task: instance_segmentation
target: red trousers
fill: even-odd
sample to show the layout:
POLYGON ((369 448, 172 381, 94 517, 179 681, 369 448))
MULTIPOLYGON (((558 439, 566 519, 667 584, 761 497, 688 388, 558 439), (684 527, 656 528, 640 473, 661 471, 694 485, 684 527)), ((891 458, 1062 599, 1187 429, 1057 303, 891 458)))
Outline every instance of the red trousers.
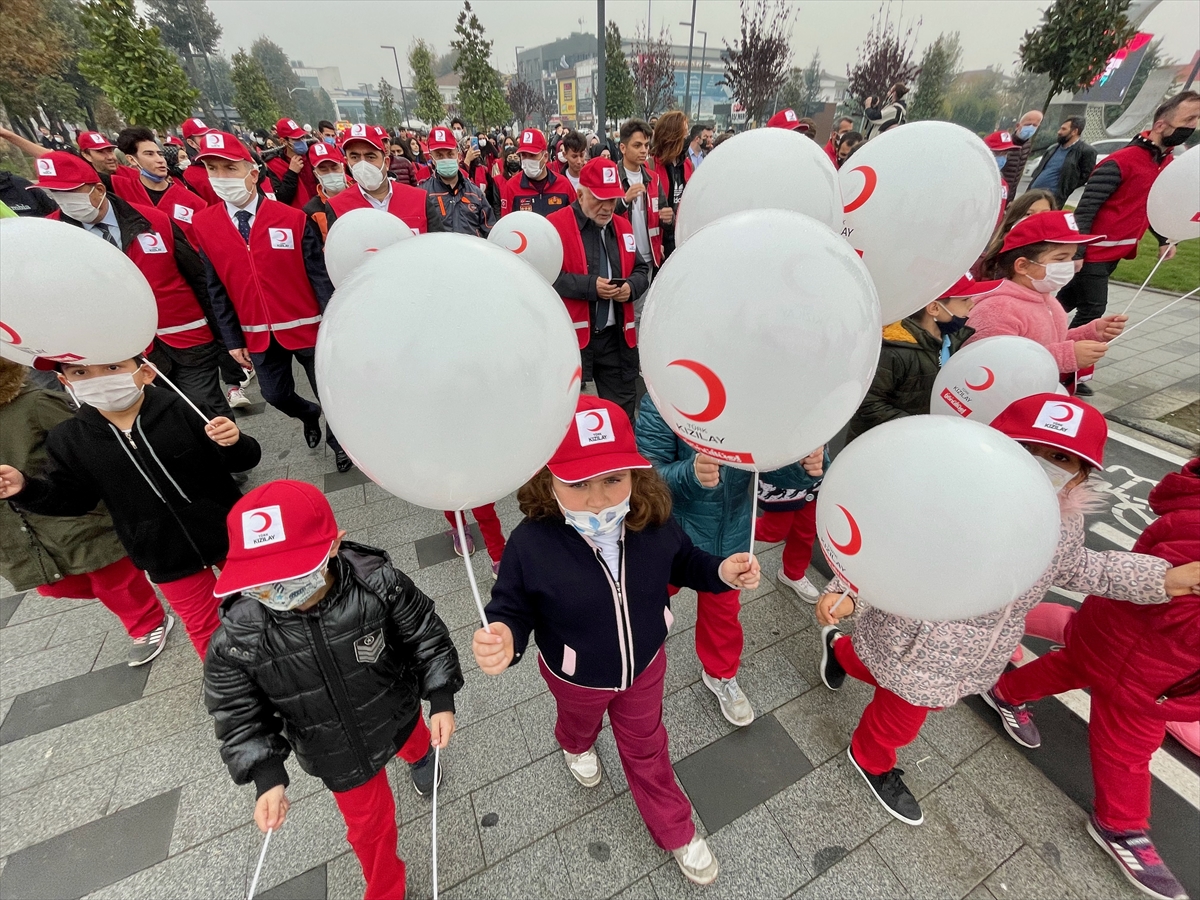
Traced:
POLYGON ((129 636, 134 639, 142 637, 157 628, 165 620, 163 608, 145 574, 126 556, 109 565, 88 573, 69 575, 52 584, 39 586, 37 590, 40 595, 49 597, 85 599, 96 598, 111 612, 119 618, 129 636))
POLYGON ((1117 831, 1148 830, 1151 796, 1150 758, 1165 737, 1167 721, 1113 702, 1106 692, 1096 690, 1088 673, 1072 656, 1069 644, 1064 649, 1052 651, 1020 668, 1004 673, 996 685, 996 693, 1009 703, 1023 703, 1075 689, 1092 688, 1089 730, 1089 744, 1094 786, 1094 813, 1105 828, 1117 831))
MULTIPOLYGON (((211 567, 207 567, 194 574, 171 582, 160 583, 158 587, 182 620, 189 637, 201 659, 204 659, 210 638, 219 625, 217 612, 220 602, 214 594, 217 579, 211 567)), ((218 569, 225 564, 223 560, 217 564, 218 569)))
POLYGON ((875 686, 874 696, 865 709, 852 737, 851 748, 855 759, 864 770, 873 775, 881 775, 896 767, 896 750, 912 742, 919 732, 929 712, 938 708, 928 708, 914 705, 879 685, 867 667, 861 662, 854 648, 851 636, 844 636, 834 642, 833 649, 837 661, 850 676, 875 686))
POLYGON ((594 745, 607 711, 624 771, 634 800, 653 840, 663 850, 673 850, 687 845, 695 834, 690 801, 676 783, 668 749, 668 739, 662 716, 666 655, 661 648, 652 662, 624 692, 586 688, 567 682, 550 671, 538 655, 540 671, 557 703, 556 738, 563 749, 571 753, 583 753, 594 745))
MULTIPOLYGON (((695 641, 696 651, 704 669, 710 676, 723 679, 735 676, 740 666, 740 659, 744 643, 744 634, 739 620, 740 606, 740 590, 731 590, 720 593, 697 592, 698 602, 695 641)), ((672 585, 668 587, 670 597, 678 593, 679 588, 672 585)))
POLYGON ((796 580, 804 577, 811 560, 813 545, 816 535, 816 502, 809 502, 798 510, 778 512, 766 511, 758 518, 756 526, 756 538, 768 543, 785 541, 782 559, 783 574, 789 579, 796 580))
MULTIPOLYGON (((500 562, 506 544, 501 525, 495 510, 494 504, 488 504, 471 510, 478 524, 490 558, 495 562, 500 562)), ((450 511, 444 511, 444 515, 452 528, 457 529, 454 513, 450 511)), ((464 511, 464 530, 468 525, 464 511)))
MULTIPOLYGON (((363 785, 343 792, 334 792, 333 797, 347 825, 347 839, 360 863, 366 882, 365 900, 402 900, 405 896, 405 866, 397 854, 398 833, 394 797, 390 788, 385 767, 363 785)), ((430 744, 430 733, 422 717, 418 717, 416 727, 397 755, 409 763, 418 762, 427 755, 430 744)))

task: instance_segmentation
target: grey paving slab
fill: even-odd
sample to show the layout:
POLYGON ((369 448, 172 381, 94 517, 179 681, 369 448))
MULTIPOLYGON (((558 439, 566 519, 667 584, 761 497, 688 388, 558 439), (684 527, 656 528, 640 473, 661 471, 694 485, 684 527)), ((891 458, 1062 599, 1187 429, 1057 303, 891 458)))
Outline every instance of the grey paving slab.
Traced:
POLYGON ((926 823, 916 827, 895 821, 869 841, 913 896, 925 898, 959 898, 979 884, 1005 860, 1020 848, 1022 841, 996 808, 982 798, 963 776, 956 776, 921 800, 926 823))
POLYGON ((9 858, 0 880, 0 889, 6 897, 17 898, 78 897, 152 866, 166 858, 171 826, 178 799, 178 791, 171 791, 124 811, 90 823, 20 851, 9 858))
POLYGON ((510 708, 487 718, 458 729, 441 757, 444 775, 438 798, 447 802, 469 793, 530 763, 531 757, 528 751, 516 711, 510 708))
POLYGON ((7 856, 103 817, 106 813, 120 767, 115 761, 107 761, 78 771, 45 785, 35 786, 4 796, 0 801, 0 855, 7 856))
POLYGON ((0 628, 7 627, 9 623, 22 601, 24 594, 11 594, 0 598, 0 628))
POLYGON ((580 786, 570 774, 560 755, 552 754, 474 792, 471 797, 477 815, 498 814, 498 824, 481 830, 480 836, 485 856, 489 865, 509 855, 515 850, 547 834, 590 811, 614 795, 607 778, 591 789, 580 786))
POLYGON ((1023 846, 984 880, 984 885, 995 900, 1018 900, 1022 898, 1037 897, 1046 900, 1075 900, 1078 896, 1029 846, 1023 846))
POLYGON ((904 886, 878 854, 869 844, 865 844, 843 855, 820 875, 793 895, 793 900, 880 900, 885 897, 894 900, 905 900, 911 896, 904 886))
POLYGON ((692 689, 682 689, 665 697, 663 704, 663 721, 667 730, 671 760, 680 760, 719 739, 724 732, 713 721, 704 708, 707 700, 702 701, 692 689))
POLYGON ((109 812, 133 805, 151 796, 214 773, 223 773, 227 771, 220 757, 219 746, 211 723, 202 722, 174 734, 127 752, 120 759, 122 768, 112 795, 109 812))
MULTIPOLYGON (((764 715, 810 689, 811 685, 792 665, 787 653, 777 644, 752 654, 744 653, 737 675, 738 684, 754 708, 756 715, 764 715)), ((718 700, 701 680, 691 687, 717 726, 727 732, 736 729, 721 714, 718 700)))
MULTIPOLYGON (((439 533, 416 540, 415 545, 419 566, 423 568, 434 565, 452 559, 459 558, 455 552, 453 539, 449 534, 439 533)), ((474 522, 468 521, 466 524, 467 530, 474 542, 475 552, 487 554, 483 538, 478 525, 474 522)))
POLYGON ((775 710, 774 714, 808 758, 816 765, 844 752, 863 710, 870 699, 873 689, 864 684, 848 678, 839 692, 833 692, 820 685, 775 710))
POLYGON ((497 676, 490 676, 477 669, 464 673, 464 688, 456 696, 456 720, 461 727, 494 714, 524 700, 548 690, 537 668, 536 659, 526 658, 497 676))
POLYGON ((37 689, 18 694, 0 726, 0 746, 133 701, 141 697, 149 674, 148 666, 130 667, 123 663, 53 683, 37 689))
MULTIPOLYGON (((464 671, 478 668, 472 649, 472 640, 475 632, 479 627, 479 623, 472 622, 454 629, 447 625, 451 633, 451 637, 459 657, 460 666, 464 671)), ((439 617, 442 611, 438 610, 439 617)))
MULTIPOLYGON (((352 485, 325 491, 325 496, 335 514, 343 510, 365 505, 366 501, 364 490, 362 486, 363 482, 356 477, 352 485)), ((356 468, 353 472, 359 472, 356 468)))
POLYGON ((4 796, 27 788, 42 782, 58 739, 56 732, 43 732, 35 735, 0 747, 0 796, 4 796))
POLYGON ((774 644, 788 636, 811 626, 813 620, 810 610, 800 608, 800 601, 791 599, 782 591, 776 590, 743 606, 739 618, 744 634, 743 656, 749 656, 763 648, 774 644))
POLYGON ((500 897, 525 898, 529 900, 558 900, 570 896, 570 879, 556 837, 551 834, 522 849, 487 870, 446 891, 443 896, 451 900, 493 900, 500 897))
MULTIPOLYGON (((486 868, 478 833, 479 829, 470 798, 466 797, 443 805, 439 790, 438 825, 439 871, 439 893, 450 886, 460 883, 486 868)), ((404 825, 399 831, 398 852, 406 867, 407 900, 422 900, 432 896, 432 852, 431 815, 426 815, 404 825)))
POLYGON ((199 682, 203 675, 203 663, 185 633, 178 633, 174 628, 168 638, 167 646, 160 655, 147 666, 149 673, 143 693, 144 695, 154 693, 191 682, 199 682))
POLYGON ((665 650, 667 655, 668 667, 664 682, 664 692, 669 694, 698 682, 701 678, 703 670, 695 650, 695 628, 679 629, 678 625, 674 625, 665 643, 665 650))
POLYGON ((767 715, 758 717, 750 726, 740 729, 675 762, 675 771, 709 832, 715 832, 802 778, 812 770, 811 764, 774 717, 767 715))
POLYGON ((33 590, 25 593, 23 599, 9 620, 8 625, 14 625, 74 610, 84 604, 99 602, 94 600, 82 600, 45 597, 33 590))
POLYGON ((547 691, 518 704, 515 708, 531 760, 562 750, 553 733, 557 717, 557 706, 553 695, 547 691))
POLYGON ((611 900, 659 900, 654 890, 653 885, 648 876, 629 886, 612 896, 611 900))
POLYGON ((571 896, 577 898, 607 898, 631 885, 668 860, 667 853, 655 845, 648 833, 631 795, 626 792, 559 830, 557 836, 571 880, 571 896))
MULTIPOLYGON (((173 856, 220 835, 244 826, 251 821, 256 798, 254 785, 236 786, 226 771, 222 770, 191 781, 181 787, 178 809, 171 838, 169 853, 173 856)), ((289 800, 298 799, 290 787, 288 791, 289 800)))
POLYGON ((0 696, 9 697, 83 674, 91 669, 104 640, 104 634, 95 634, 62 646, 17 657, 6 662, 0 669, 0 696))
POLYGON ((306 871, 274 887, 256 894, 262 900, 327 900, 327 866, 322 864, 306 871))
MULTIPOLYGON (((347 851, 349 847, 345 839, 345 824, 331 792, 321 791, 291 804, 285 824, 273 835, 260 880, 260 887, 265 890, 288 880, 320 863, 327 862, 347 851)), ((260 850, 263 836, 255 826, 252 833, 256 835, 247 858, 256 861, 260 850)))
POLYGON ((0 628, 0 663, 6 663, 10 660, 45 649, 53 633, 53 625, 48 628, 45 620, 36 620, 0 628))
POLYGON ((950 765, 957 765, 995 737, 995 731, 966 704, 960 703, 928 716, 920 734, 950 765))
POLYGON ((365 880, 362 875, 361 866, 353 852, 347 852, 326 863, 328 887, 327 900, 362 900, 365 892, 365 880))
POLYGON ((115 630, 124 634, 124 630, 119 619, 100 603, 89 603, 67 611, 55 617, 56 626, 47 644, 48 647, 60 646, 99 633, 103 634, 115 630))
POLYGON ((916 798, 920 800, 953 776, 955 770, 933 749, 935 748, 920 735, 911 743, 897 751, 897 767, 903 770, 903 779, 916 798))
POLYGON ((370 480, 366 474, 357 468, 353 468, 346 472, 334 472, 325 474, 323 488, 325 493, 329 493, 360 485, 370 480))

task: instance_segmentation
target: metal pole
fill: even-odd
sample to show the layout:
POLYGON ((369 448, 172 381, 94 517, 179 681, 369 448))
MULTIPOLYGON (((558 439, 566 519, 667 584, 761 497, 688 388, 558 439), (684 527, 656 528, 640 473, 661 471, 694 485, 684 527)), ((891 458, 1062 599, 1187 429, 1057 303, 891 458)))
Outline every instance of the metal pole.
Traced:
POLYGON ((697 93, 697 99, 695 115, 698 120, 701 116, 703 79, 705 71, 706 57, 707 31, 700 30, 703 36, 703 44, 700 77, 700 82, 697 93))
MULTIPOLYGON (((231 132, 230 125, 226 111, 226 105, 218 83, 216 79, 207 53, 201 44, 201 51, 213 89, 221 106, 221 115, 222 123, 226 132, 231 132)), ((187 6, 197 41, 201 39, 200 31, 191 0, 187 0, 187 6)))
POLYGON ((390 45, 379 45, 384 49, 390 49, 393 53, 395 63, 398 77, 401 100, 405 115, 406 126, 411 132, 411 125, 405 97, 401 72, 398 61, 398 55, 395 47, 390 45))
POLYGON ((605 105, 606 101, 605 83, 606 79, 606 31, 605 0, 597 0, 598 42, 596 81, 593 92, 594 100, 594 126, 603 138, 607 138, 607 126, 605 105))
POLYGON ((685 104, 685 115, 690 116, 690 81, 695 28, 696 8, 696 0, 692 0, 692 4, 691 19, 689 23, 690 28, 689 43, 689 48, 686 73, 685 104))

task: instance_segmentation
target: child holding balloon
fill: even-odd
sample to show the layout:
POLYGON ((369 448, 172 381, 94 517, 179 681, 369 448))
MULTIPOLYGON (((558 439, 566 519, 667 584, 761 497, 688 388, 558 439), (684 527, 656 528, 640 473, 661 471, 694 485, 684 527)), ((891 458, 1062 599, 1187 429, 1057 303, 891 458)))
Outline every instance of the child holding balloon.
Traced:
POLYGON ((1102 413, 1081 401, 1054 394, 1036 394, 1013 403, 990 425, 1022 444, 1038 460, 1058 494, 1061 519, 1060 539, 1050 566, 1026 593, 995 612, 955 621, 932 621, 885 612, 866 605, 853 636, 844 636, 836 625, 853 608, 846 580, 836 577, 816 605, 823 643, 820 677, 830 690, 839 690, 847 674, 875 686, 874 696, 863 713, 846 753, 888 813, 908 824, 921 825, 924 813, 896 767, 896 750, 914 741, 929 712, 949 706, 971 693, 987 695, 1024 635, 1024 618, 1052 585, 1144 604, 1166 603, 1174 596, 1190 593, 1200 581, 1200 562, 1173 568, 1164 560, 1135 553, 1091 551, 1085 548, 1083 513, 1099 505, 1087 482, 1092 470, 1100 467, 1108 429, 1102 413))

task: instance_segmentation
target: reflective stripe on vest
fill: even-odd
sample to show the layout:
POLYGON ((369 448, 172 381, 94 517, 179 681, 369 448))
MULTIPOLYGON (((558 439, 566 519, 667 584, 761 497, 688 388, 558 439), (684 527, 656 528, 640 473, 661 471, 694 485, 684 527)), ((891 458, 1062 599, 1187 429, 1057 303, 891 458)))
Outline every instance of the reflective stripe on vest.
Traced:
POLYGON ((270 330, 280 330, 318 323, 322 320, 321 314, 317 316, 292 320, 287 322, 274 324, 252 325, 243 325, 241 329, 245 332, 262 332, 270 330))
POLYGON ((169 335, 183 332, 198 328, 207 325, 207 320, 202 318, 185 324, 157 329, 156 334, 160 335, 169 335))
POLYGON ((1099 247, 1109 247, 1134 245, 1139 243, 1139 239, 1133 238, 1125 239, 1113 241, 1101 241, 1093 242, 1093 245, 1099 247))

